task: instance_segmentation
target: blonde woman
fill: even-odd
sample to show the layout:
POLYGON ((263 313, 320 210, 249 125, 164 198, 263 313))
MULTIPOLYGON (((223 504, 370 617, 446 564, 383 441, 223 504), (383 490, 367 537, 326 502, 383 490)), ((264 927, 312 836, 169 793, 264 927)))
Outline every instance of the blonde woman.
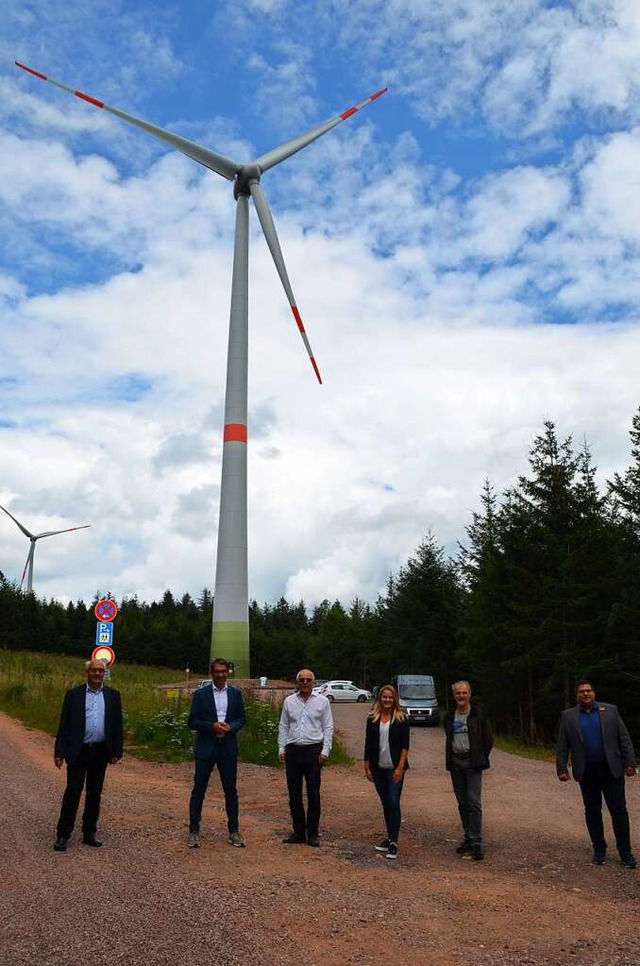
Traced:
POLYGON ((374 784, 382 804, 387 837, 374 847, 377 851, 386 853, 386 859, 396 859, 398 854, 398 842, 401 820, 400 802, 405 772, 408 767, 408 753, 410 741, 409 722, 399 704, 397 692, 393 686, 385 685, 379 691, 371 713, 367 719, 364 752, 364 769, 366 778, 374 784))

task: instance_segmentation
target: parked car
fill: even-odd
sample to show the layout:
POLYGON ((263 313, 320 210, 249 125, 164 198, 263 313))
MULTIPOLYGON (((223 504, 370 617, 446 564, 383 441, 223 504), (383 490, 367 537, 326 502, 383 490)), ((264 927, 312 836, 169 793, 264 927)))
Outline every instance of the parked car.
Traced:
POLYGON ((319 693, 327 697, 330 702, 337 701, 354 701, 361 703, 371 700, 371 692, 358 688, 350 682, 331 681, 321 687, 319 693))
POLYGON ((320 693, 321 688, 325 685, 338 684, 353 684, 353 681, 344 679, 320 679, 316 678, 315 684, 313 690, 316 693, 320 693))

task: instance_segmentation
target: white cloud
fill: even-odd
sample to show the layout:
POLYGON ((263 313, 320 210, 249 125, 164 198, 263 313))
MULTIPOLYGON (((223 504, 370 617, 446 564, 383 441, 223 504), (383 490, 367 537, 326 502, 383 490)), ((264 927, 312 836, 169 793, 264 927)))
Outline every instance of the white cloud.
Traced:
MULTIPOLYGON (((314 18, 289 3, 254 0, 248 36, 233 37, 240 86, 252 91, 258 74, 280 117, 270 123, 297 134, 302 115, 314 114, 354 81, 396 72, 396 92, 264 178, 294 291, 326 383, 317 387, 269 253, 253 218, 250 266, 250 591, 260 601, 280 596, 374 600, 388 573, 405 562, 429 529, 453 551, 488 475, 499 490, 527 469, 527 448, 547 417, 557 420, 560 434, 588 435, 602 478, 625 466, 639 368, 638 131, 618 126, 637 112, 636 70, 627 40, 638 32, 631 4, 548 6, 528 0, 512 3, 335 2, 314 18), (490 126, 508 135, 515 152, 484 162, 490 126), (338 61, 322 61, 329 48, 349 72, 323 97, 321 79, 338 61), (461 155, 445 148, 468 133, 476 138, 470 174, 461 155), (266 27, 271 32, 240 65, 241 56, 266 27), (563 129, 569 111, 578 111, 582 123, 563 129), (433 126, 427 139, 410 108, 433 126), (618 119, 603 134, 607 110, 618 119)), ((5 253, 0 279, 3 474, 0 501, 40 530, 90 522, 92 529, 37 549, 35 586, 40 594, 89 599, 97 588, 148 599, 213 585, 234 208, 229 185, 100 114, 0 77, 8 127, 0 133, 0 218, 12 245, 5 253)), ((125 108, 121 93, 166 66, 166 75, 149 81, 149 97, 183 70, 167 5, 152 35, 133 12, 131 37, 86 73, 87 86, 125 108), (135 67, 109 70, 125 50, 135 51, 135 67)), ((153 104, 151 120, 178 116, 181 130, 234 156, 251 157, 242 121, 226 122, 226 95, 212 103, 153 104)), ((19 577, 27 553, 23 537, 9 519, 0 520, 0 569, 19 577)), ((49 17, 41 39, 45 55, 62 35, 49 17)), ((252 100, 254 122, 266 105, 252 100)), ((60 52, 43 69, 56 71, 60 52)))

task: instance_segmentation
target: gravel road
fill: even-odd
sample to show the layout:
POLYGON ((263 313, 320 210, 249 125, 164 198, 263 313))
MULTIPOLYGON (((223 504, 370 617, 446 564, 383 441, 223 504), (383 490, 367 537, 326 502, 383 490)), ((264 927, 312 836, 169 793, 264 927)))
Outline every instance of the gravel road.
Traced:
MULTIPOLYGON (((591 866, 578 786, 558 783, 550 765, 495 752, 484 785, 486 860, 478 864, 454 855, 460 836, 454 798, 443 765, 443 732, 412 729, 411 767, 403 796, 404 821, 398 862, 392 863, 372 850, 382 831, 379 803, 360 766, 327 768, 323 781, 322 849, 280 844, 289 826, 284 774, 276 769, 240 766, 241 828, 249 847, 235 850, 226 843, 225 819, 217 777, 213 778, 203 817, 203 845, 188 851, 186 814, 192 765, 154 765, 128 757, 107 772, 100 831, 106 845, 99 851, 83 847, 76 832, 66 854, 53 853, 54 829, 65 777, 53 765, 51 738, 0 715, 0 887, 1 891, 0 962, 5 966, 138 966, 200 966, 307 966, 401 962, 425 966, 570 966, 636 966, 640 961, 639 904, 640 873, 621 868, 612 850, 604 867, 591 866)), ((352 705, 334 708, 336 723, 353 754, 360 757, 366 707, 352 705)), ((627 786, 635 842, 640 838, 640 785, 634 779, 627 786)))

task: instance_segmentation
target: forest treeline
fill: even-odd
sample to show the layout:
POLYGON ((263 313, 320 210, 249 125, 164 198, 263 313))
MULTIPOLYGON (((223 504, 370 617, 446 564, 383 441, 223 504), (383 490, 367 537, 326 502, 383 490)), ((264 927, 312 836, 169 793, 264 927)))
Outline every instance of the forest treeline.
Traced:
MULTIPOLYGON (((575 680, 586 675, 595 683, 598 699, 617 702, 640 745, 640 711, 635 700, 640 679, 640 408, 632 421, 630 464, 599 490, 590 448, 559 438, 554 423, 548 420, 530 447, 528 472, 501 495, 486 480, 478 513, 474 513, 455 558, 447 557, 433 534, 427 534, 413 556, 389 581, 374 605, 355 598, 349 605, 327 599, 309 611, 303 601, 250 605, 251 674, 290 679, 301 665, 311 666, 319 677, 347 678, 366 686, 384 683, 397 672, 433 673, 443 706, 450 701, 448 685, 456 678, 468 677, 500 732, 530 743, 553 740, 560 711, 572 702, 575 680)), ((207 671, 213 597, 205 588, 196 601, 186 594, 177 600, 168 589, 159 602, 146 603, 133 596, 120 601, 113 641, 119 660, 186 668, 199 675, 207 671)), ((87 656, 95 638, 94 601, 63 604, 26 595, 0 573, 0 647, 87 656)))

